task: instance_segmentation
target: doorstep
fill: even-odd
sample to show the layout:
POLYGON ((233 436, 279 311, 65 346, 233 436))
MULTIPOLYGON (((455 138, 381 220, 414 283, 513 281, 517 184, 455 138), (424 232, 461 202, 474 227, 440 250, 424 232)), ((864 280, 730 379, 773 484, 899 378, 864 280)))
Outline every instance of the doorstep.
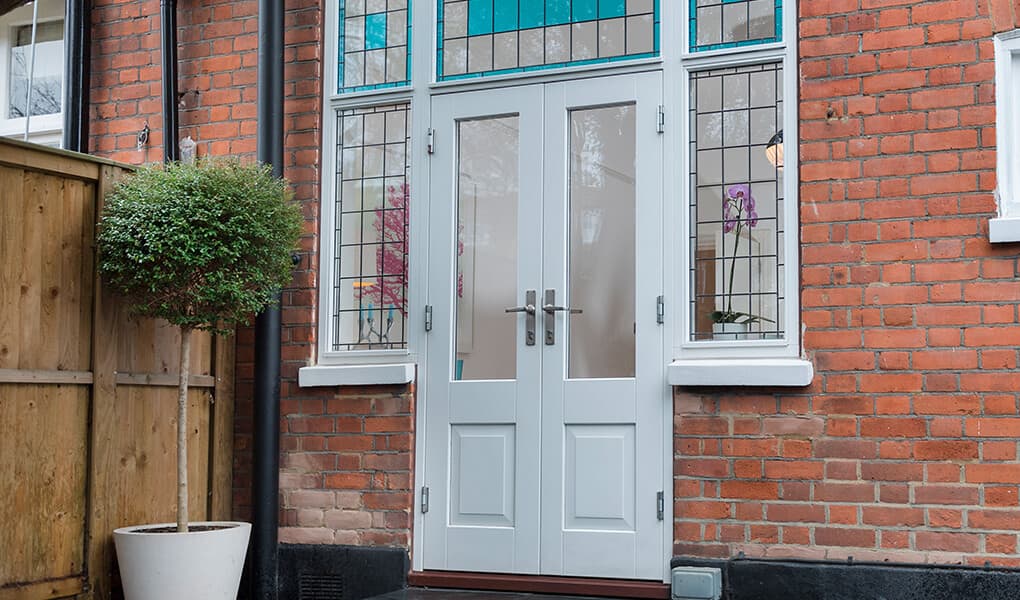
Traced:
POLYGON ((553 595, 515 592, 487 591, 481 590, 461 590, 426 588, 408 588, 373 597, 368 600, 606 600, 606 598, 595 598, 588 596, 553 595))

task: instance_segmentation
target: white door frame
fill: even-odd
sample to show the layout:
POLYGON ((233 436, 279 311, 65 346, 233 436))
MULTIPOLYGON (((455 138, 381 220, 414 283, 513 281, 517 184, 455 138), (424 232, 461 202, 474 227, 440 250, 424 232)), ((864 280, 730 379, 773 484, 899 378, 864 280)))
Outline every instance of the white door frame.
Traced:
MULTIPOLYGON (((661 527, 661 543, 647 553, 650 564, 659 563, 646 577, 656 577, 665 582, 669 580, 669 561, 672 555, 673 462, 672 389, 665 380, 666 360, 663 349, 669 346, 669 330, 660 326, 660 335, 665 336, 663 342, 647 349, 638 364, 657 372, 656 376, 644 378, 642 394, 651 394, 661 399, 661 410, 657 415, 661 420, 661 437, 660 465, 644 465, 651 470, 660 469, 659 474, 653 472, 650 476, 661 480, 661 488, 664 493, 664 521, 661 527)), ((422 507, 422 490, 425 483, 425 466, 428 461, 426 438, 431 435, 426 418, 427 389, 425 381, 433 369, 430 363, 447 363, 437 356, 427 360, 427 344, 422 344, 420 365, 429 365, 429 371, 421 370, 416 391, 417 403, 415 455, 414 530, 412 537, 412 569, 424 570, 424 541, 427 534, 422 507)), ((618 97, 604 77, 545 85, 546 89, 567 96, 566 103, 588 106, 600 104, 599 98, 606 96, 606 103, 613 103, 613 96, 618 97)), ((660 253, 665 257, 666 248, 664 242, 669 237, 663 216, 673 213, 671 207, 664 206, 666 199, 662 189, 664 175, 661 163, 653 166, 658 173, 651 179, 660 201, 659 213, 642 215, 657 223, 650 229, 657 234, 660 253)), ((421 175, 423 179, 452 168, 454 140, 439 138, 438 146, 447 150, 445 160, 449 159, 451 164, 436 165, 437 155, 431 156, 430 173, 421 175)), ((655 105, 645 102, 640 105, 637 128, 655 127, 658 117, 655 105)), ((429 261, 430 269, 445 268, 450 262, 447 254, 438 259, 429 261)), ((661 70, 619 77, 623 78, 658 77, 661 91, 661 70)), ((432 510, 440 510, 442 505, 433 485, 430 501, 432 510)), ((657 282, 672 281, 663 271, 661 262, 655 266, 661 273, 652 275, 657 282)), ((434 314, 433 328, 453 326, 450 322, 442 323, 440 315, 434 314)), ((654 315, 655 306, 639 305, 636 310, 654 315)), ((667 144, 659 154, 661 162, 669 153, 667 144)), ((519 340, 523 340, 523 318, 518 328, 519 340)), ((490 104, 481 114, 491 114, 495 112, 490 104)), ((436 252, 433 239, 429 246, 429 253, 436 252)), ((655 515, 642 507, 642 515, 655 515)), ((542 331, 542 320, 539 316, 539 337, 542 331)), ((522 133, 521 149, 526 148, 522 133)), ((434 208, 435 204, 430 197, 428 204, 434 208)), ((514 88, 502 88, 501 94, 514 88)), ((656 327, 653 316, 652 327, 656 327)), ((444 253, 451 249, 442 248, 444 253)), ((638 268, 644 266, 638 261, 638 268)))

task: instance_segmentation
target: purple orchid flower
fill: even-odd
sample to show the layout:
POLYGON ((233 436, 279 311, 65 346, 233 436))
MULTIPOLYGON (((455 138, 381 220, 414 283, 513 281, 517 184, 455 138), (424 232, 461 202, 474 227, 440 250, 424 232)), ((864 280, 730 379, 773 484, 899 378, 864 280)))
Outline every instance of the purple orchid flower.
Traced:
POLYGON ((755 202, 748 184, 736 184, 729 187, 723 202, 723 209, 724 231, 728 233, 735 229, 740 221, 744 221, 750 229, 758 225, 758 215, 756 211, 755 202))

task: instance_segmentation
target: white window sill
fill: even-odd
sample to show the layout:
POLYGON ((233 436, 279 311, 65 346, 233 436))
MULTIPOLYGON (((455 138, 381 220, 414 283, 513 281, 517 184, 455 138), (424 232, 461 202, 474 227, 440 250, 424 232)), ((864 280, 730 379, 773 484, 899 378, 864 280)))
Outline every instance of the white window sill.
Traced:
POLYGON ((315 387, 353 385, 372 385, 405 384, 413 382, 415 374, 415 366, 412 362, 401 364, 345 365, 326 366, 320 365, 300 368, 298 374, 298 381, 299 387, 315 387))
POLYGON ((997 243, 1016 242, 1020 241, 1020 217, 998 217, 989 219, 989 241, 992 243, 997 243))
POLYGON ((779 386, 800 387, 810 385, 814 374, 812 362, 797 358, 763 358, 761 359, 677 359, 667 366, 667 375, 669 384, 675 386, 779 386))

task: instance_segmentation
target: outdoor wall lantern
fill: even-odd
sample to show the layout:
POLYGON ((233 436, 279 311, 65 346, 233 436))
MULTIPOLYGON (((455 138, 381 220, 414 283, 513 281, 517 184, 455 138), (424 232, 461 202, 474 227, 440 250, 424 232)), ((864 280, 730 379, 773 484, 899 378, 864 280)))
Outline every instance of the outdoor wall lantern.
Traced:
POLYGON ((779 130, 776 134, 771 137, 767 144, 765 151, 766 156, 772 165, 778 168, 783 168, 783 131, 779 130))

